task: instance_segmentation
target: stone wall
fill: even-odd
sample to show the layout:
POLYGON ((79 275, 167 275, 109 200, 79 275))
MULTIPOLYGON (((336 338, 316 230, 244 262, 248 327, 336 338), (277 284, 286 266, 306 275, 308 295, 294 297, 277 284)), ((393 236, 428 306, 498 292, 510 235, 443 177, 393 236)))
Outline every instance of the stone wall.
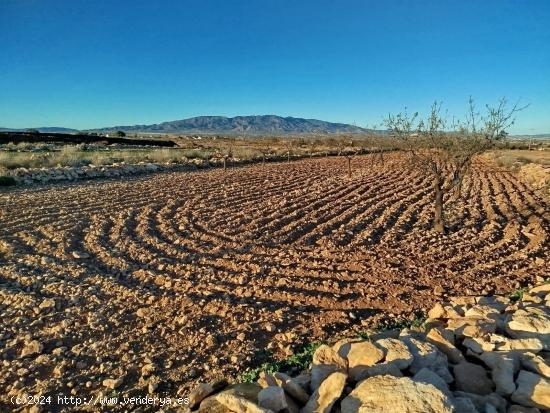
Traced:
MULTIPOLYGON (((77 167, 65 166, 61 166, 53 168, 19 168, 8 171, 6 175, 15 178, 17 185, 22 185, 45 184, 64 181, 70 181, 101 178, 111 178, 140 175, 154 172, 167 171, 184 171, 217 167, 221 167, 224 162, 220 159, 212 159, 208 160, 198 159, 182 159, 182 161, 166 163, 149 163, 143 162, 135 164, 117 163, 110 165, 90 165, 77 167)), ((247 164, 263 162, 261 159, 256 158, 252 159, 232 159, 227 162, 227 167, 240 166, 247 164)), ((286 156, 272 156, 265 162, 281 162, 287 160, 286 156)), ((305 156, 293 156, 292 160, 305 158, 305 156)))
POLYGON ((531 289, 516 302, 504 296, 476 297, 461 297, 437 304, 430 312, 425 325, 418 329, 376 333, 368 339, 343 339, 330 346, 322 345, 315 352, 310 369, 294 378, 283 373, 261 374, 257 383, 245 383, 229 385, 224 381, 199 384, 190 394, 187 410, 205 413, 321 413, 335 412, 346 413, 389 412, 427 413, 491 413, 550 412, 550 282, 531 289))
MULTIPOLYGON (((221 162, 214 160, 207 161, 200 159, 188 159, 177 163, 148 163, 128 164, 122 163, 100 166, 91 165, 78 167, 70 167, 70 166, 51 168, 19 168, 9 171, 8 176, 14 177, 18 185, 44 184, 63 181, 71 181, 84 179, 111 178, 138 175, 162 171, 174 171, 199 169, 219 166, 221 162)), ((241 164, 245 162, 240 160, 235 160, 231 164, 241 164)))

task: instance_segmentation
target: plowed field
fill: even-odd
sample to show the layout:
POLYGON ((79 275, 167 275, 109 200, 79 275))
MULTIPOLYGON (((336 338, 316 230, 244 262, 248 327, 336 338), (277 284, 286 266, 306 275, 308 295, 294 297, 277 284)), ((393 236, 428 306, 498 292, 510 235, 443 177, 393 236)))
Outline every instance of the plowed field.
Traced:
POLYGON ((417 310, 427 309, 435 302, 434 287, 439 286, 449 295, 511 291, 538 276, 548 276, 550 213, 547 204, 509 172, 479 161, 466 180, 460 200, 447 199, 448 235, 440 236, 430 230, 432 195, 429 178, 409 168, 402 154, 387 155, 383 163, 366 156, 353 158, 353 177, 348 179, 345 158, 328 158, 209 171, 158 174, 130 180, 77 183, 0 192, 0 359, 0 394, 27 393, 98 394, 104 378, 123 378, 119 392, 147 393, 149 382, 161 381, 155 392, 172 395, 187 389, 191 382, 222 375, 228 378, 247 366, 254 355, 267 349, 280 356, 292 353, 293 345, 326 337, 334 331, 358 330, 384 316, 408 316, 417 310), (34 339, 44 346, 36 353, 21 358, 21 352, 34 339))

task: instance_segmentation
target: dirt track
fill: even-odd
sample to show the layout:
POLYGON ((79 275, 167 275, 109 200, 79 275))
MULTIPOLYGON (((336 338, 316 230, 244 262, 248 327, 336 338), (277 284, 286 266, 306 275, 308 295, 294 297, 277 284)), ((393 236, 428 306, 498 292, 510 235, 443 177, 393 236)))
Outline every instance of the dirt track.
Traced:
POLYGON ((157 392, 172 395, 186 390, 192 381, 237 374, 229 358, 245 367, 253 355, 268 348, 277 355, 291 354, 292 345, 329 336, 333 330, 361 330, 367 316, 370 323, 389 314, 406 317, 416 310, 427 309, 435 302, 434 287, 439 285, 450 295, 509 291, 539 275, 548 276, 550 213, 547 205, 512 175, 489 164, 477 164, 474 173, 466 180, 461 200, 449 204, 447 215, 451 233, 442 237, 428 230, 432 206, 429 180, 409 170, 398 153, 373 166, 370 156, 353 159, 353 179, 347 177, 345 158, 309 159, 288 164, 258 165, 229 170, 160 174, 134 180, 68 184, 36 189, 0 192, 0 356, 0 395, 8 394, 17 380, 21 381, 19 392, 34 394, 52 392, 70 394, 70 381, 79 394, 97 394, 104 378, 124 378, 121 393, 147 394, 148 383, 161 379, 157 392), (21 350, 33 338, 43 344, 42 356, 19 357, 21 350), (56 308, 38 308, 45 298, 55 299, 56 308), (16 371, 33 365, 37 371, 22 375, 16 371), (155 370, 142 375, 142 366, 151 364, 155 370))

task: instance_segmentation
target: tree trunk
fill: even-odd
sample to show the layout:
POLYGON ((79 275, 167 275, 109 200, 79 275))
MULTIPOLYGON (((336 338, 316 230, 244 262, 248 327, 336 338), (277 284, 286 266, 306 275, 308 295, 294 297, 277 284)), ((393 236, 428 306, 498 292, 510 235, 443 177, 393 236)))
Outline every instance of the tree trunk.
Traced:
POLYGON ((433 226, 436 231, 440 233, 445 233, 444 219, 443 210, 443 195, 442 182, 440 177, 436 177, 434 181, 435 206, 433 226))
POLYGON ((225 172, 226 168, 226 159, 224 156, 223 161, 223 169, 225 172))
POLYGON ((262 155, 262 165, 265 165, 265 155, 262 155))
POLYGON ((351 157, 349 157, 347 158, 348 168, 348 175, 350 179, 352 175, 351 164, 351 157))
POLYGON ((287 162, 290 163, 290 152, 287 152, 287 162))

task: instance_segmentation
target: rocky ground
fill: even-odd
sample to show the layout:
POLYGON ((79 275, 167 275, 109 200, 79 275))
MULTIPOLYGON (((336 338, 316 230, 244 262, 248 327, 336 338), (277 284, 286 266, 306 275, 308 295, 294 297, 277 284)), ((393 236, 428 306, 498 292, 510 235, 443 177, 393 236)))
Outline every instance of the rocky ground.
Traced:
POLYGON ((429 318, 423 326, 413 330, 392 331, 372 334, 370 340, 354 339, 339 340, 332 346, 322 345, 315 351, 310 370, 292 378, 281 372, 261 374, 257 384, 238 384, 227 387, 224 381, 199 384, 188 396, 187 409, 205 413, 321 413, 337 412, 346 413, 389 412, 420 413, 537 413, 550 411, 550 282, 527 291, 516 304, 504 296, 459 297, 436 305, 429 313, 429 318))
POLYGON ((159 163, 142 162, 133 164, 119 163, 108 165, 60 166, 52 168, 18 168, 8 171, 7 176, 13 177, 18 185, 24 185, 45 184, 65 181, 86 180, 102 178, 113 178, 128 177, 162 171, 186 171, 206 168, 212 166, 219 166, 220 162, 197 159, 183 159, 179 162, 159 163))
POLYGON ((355 157, 352 162, 353 176, 348 178, 345 158, 310 159, 294 162, 186 172, 165 172, 123 180, 79 182, 1 190, 0 195, 0 394, 0 410, 8 406, 7 395, 186 395, 195 383, 220 377, 232 378, 268 357, 287 358, 303 343, 331 338, 335 331, 350 335, 382 320, 412 318, 416 311, 426 311, 441 297, 512 291, 548 274, 550 214, 547 203, 513 175, 488 163, 478 163, 466 181, 460 199, 447 199, 448 236, 430 232, 431 195, 430 180, 409 169, 401 154, 384 155, 384 162, 370 156, 355 157))

